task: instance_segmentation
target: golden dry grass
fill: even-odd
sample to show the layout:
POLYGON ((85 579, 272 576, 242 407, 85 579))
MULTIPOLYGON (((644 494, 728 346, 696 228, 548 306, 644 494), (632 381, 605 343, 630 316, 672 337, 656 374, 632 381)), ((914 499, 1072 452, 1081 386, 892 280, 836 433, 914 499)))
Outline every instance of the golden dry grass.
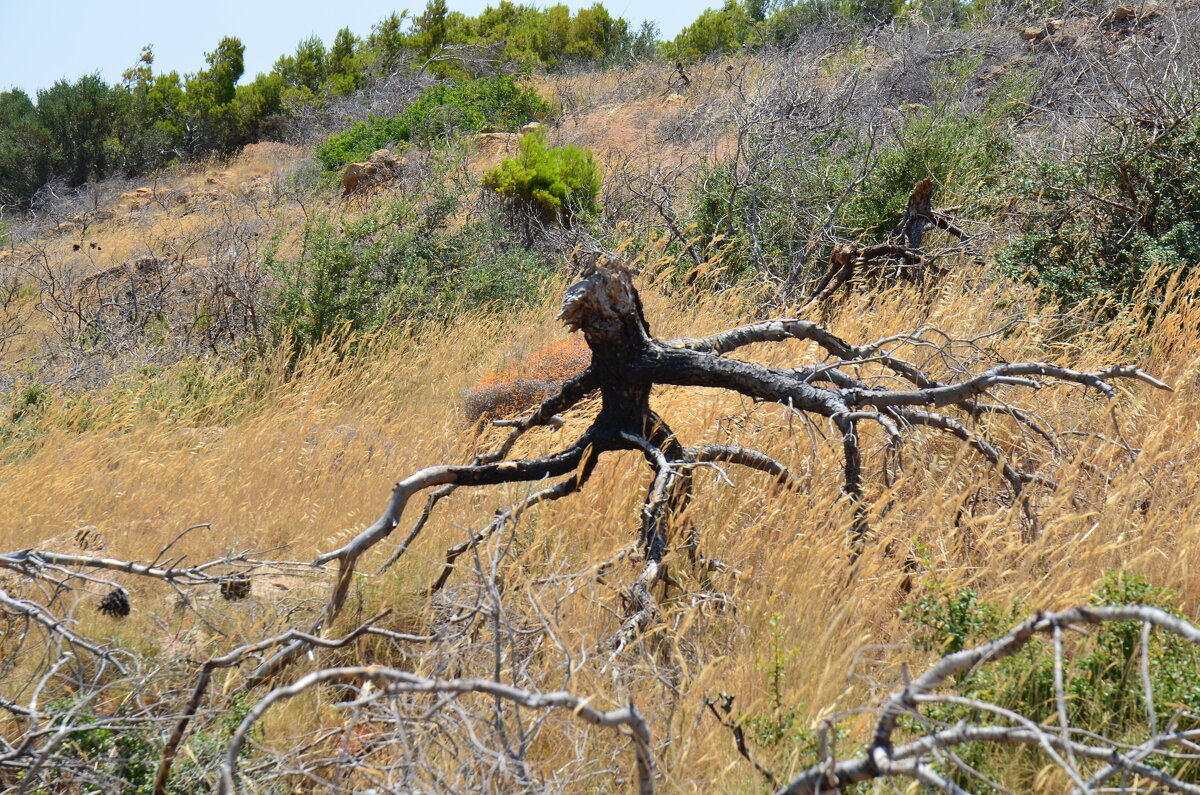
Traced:
MULTIPOLYGON (((985 600, 1035 609, 1063 607, 1084 598, 1109 568, 1139 573, 1178 592, 1190 617, 1200 596, 1200 429, 1200 314, 1198 281, 1178 286, 1153 327, 1128 319, 1097 327, 1052 316, 1024 289, 965 271, 929 292, 907 287, 855 295, 822 312, 833 331, 855 342, 935 327, 959 339, 1006 327, 1006 332, 979 341, 981 359, 1047 360, 1084 369, 1120 362, 1135 364, 1178 387, 1173 394, 1122 384, 1116 407, 1075 387, 1002 393, 1059 430, 1104 434, 1064 436, 1060 455, 997 420, 990 428, 1012 458, 1059 481, 1058 490, 1034 492, 1042 533, 1028 543, 998 477, 959 444, 925 433, 908 439, 902 474, 889 488, 882 477, 884 439, 866 427, 867 480, 874 541, 854 567, 848 566, 851 510, 841 492, 841 445, 831 429, 769 406, 702 389, 660 388, 651 402, 685 443, 736 442, 763 450, 788 464, 804 484, 800 494, 781 490, 756 473, 727 468, 730 483, 702 470, 688 517, 699 528, 703 553, 739 571, 700 577, 679 554, 666 560, 678 587, 663 595, 664 617, 614 674, 605 655, 586 657, 621 625, 623 591, 637 565, 624 561, 598 579, 597 566, 631 545, 650 472, 633 452, 608 456, 581 494, 535 509, 481 551, 482 559, 499 558, 505 598, 514 617, 534 616, 547 606, 559 644, 576 652, 570 688, 606 707, 634 701, 650 721, 666 792, 758 792, 753 772, 703 706, 703 697, 726 691, 741 714, 765 714, 770 703, 767 669, 777 649, 790 650, 781 695, 803 711, 806 725, 868 703, 899 678, 899 664, 923 664, 900 610, 936 581, 950 588, 972 587, 985 600)), ((209 522, 175 549, 195 562, 235 550, 281 548, 272 555, 302 561, 335 547, 377 517, 395 480, 429 464, 466 461, 499 435, 475 436, 456 404, 462 392, 494 373, 514 373, 530 351, 562 349, 567 336, 554 319, 558 289, 545 305, 521 312, 462 315, 448 328, 378 333, 346 360, 332 344, 310 356, 292 378, 210 373, 212 392, 201 402, 179 402, 156 387, 178 373, 124 381, 82 403, 60 398, 46 410, 38 437, 9 446, 0 460, 0 516, 5 548, 75 548, 78 529, 95 525, 105 554, 148 561, 184 527, 209 522)), ((176 611, 169 588, 127 578, 135 612, 123 622, 101 617, 85 602, 77 612, 83 634, 142 652, 163 675, 163 692, 182 692, 195 674, 194 661, 314 617, 327 593, 329 576, 277 578, 245 603, 204 602, 199 615, 176 611)), ((202 257, 208 226, 268 210, 265 202, 243 201, 239 189, 288 166, 290 156, 261 151, 239 160, 182 173, 168 185, 209 201, 203 214, 154 203, 88 230, 104 257, 83 251, 75 265, 83 276, 151 247, 200 241, 189 257, 202 257)), ((530 490, 523 485, 461 491, 444 504, 400 565, 374 575, 399 539, 390 539, 368 556, 344 624, 391 606, 393 627, 422 633, 437 625, 446 608, 424 594, 441 569, 444 552, 530 490)), ((574 107, 557 135, 611 153, 647 158, 717 152, 721 139, 652 150, 652 128, 680 107, 660 96, 671 71, 658 65, 629 76, 613 70, 555 80, 540 87, 574 107)), ((652 328, 659 337, 707 334, 758 317, 753 296, 730 290, 716 295, 670 294, 649 281, 641 286, 652 328)), ((341 728, 346 717, 318 690, 270 712, 265 739, 276 746, 319 727, 341 728)), ((564 685, 557 647, 541 635, 521 662, 546 691, 564 685)), ((530 432, 515 454, 536 455, 564 447, 588 422, 587 405, 569 415, 567 429, 530 432)), ((376 657, 377 645, 303 661, 285 679, 332 661, 406 665, 426 673, 421 655, 376 657)), ((530 757, 541 771, 577 764, 575 741, 543 735, 530 757)), ((754 359, 775 365, 808 363, 821 355, 813 345, 789 343, 756 347, 754 359)), ((723 88, 724 63, 700 66, 687 106, 712 104, 723 88)), ((625 742, 600 731, 586 737, 587 758, 628 760, 625 742)), ((782 775, 815 761, 787 743, 760 756, 782 775)), ((493 659, 473 648, 459 656, 453 674, 491 676, 493 659)), ((871 714, 851 715, 846 753, 870 730, 871 714)), ((905 352, 941 373, 948 365, 934 350, 919 345, 905 352)), ((268 220, 279 229, 303 225, 300 209, 287 206, 268 220)), ((73 237, 47 242, 48 256, 68 263, 73 237)), ((450 580, 451 588, 475 588, 469 561, 450 580)), ((468 166, 475 175, 498 156, 479 155, 468 166)), ((235 673, 223 681, 223 695, 236 691, 243 679, 235 673)), ((590 789, 613 791, 611 779, 600 776, 590 789)), ((550 724, 574 731, 570 715, 550 724)))
MULTIPOLYGON (((802 494, 777 490, 755 473, 729 470, 732 485, 702 473, 689 515, 699 528, 704 553, 742 572, 699 579, 681 556, 667 559, 678 583, 664 601, 664 621, 644 641, 620 679, 605 671, 603 659, 580 660, 570 687, 609 705, 634 699, 652 723, 667 791, 751 791, 757 786, 725 730, 704 714, 702 697, 719 692, 737 694, 736 708, 752 715, 767 709, 767 666, 777 645, 798 651, 787 664, 783 694, 812 720, 861 705, 875 695, 851 670, 894 683, 897 662, 921 663, 898 613, 932 578, 951 587, 971 586, 988 600, 1047 609, 1082 599, 1109 568, 1139 573, 1180 593, 1189 614, 1200 595, 1200 504, 1200 403, 1194 395, 1200 371, 1200 307, 1182 296, 1150 331, 1131 321, 1065 335, 1063 322, 1038 309, 1032 295, 1008 285, 958 278, 922 295, 911 288, 851 297, 827 315, 834 332, 860 342, 933 325, 960 339, 1016 322, 1005 334, 980 341, 990 358, 1053 361, 1085 369, 1116 362, 1134 363, 1178 387, 1172 394, 1123 385, 1116 407, 1071 386, 1004 395, 1059 429, 1101 432, 1105 437, 1064 436, 1069 452, 1057 456, 997 422, 994 429, 1013 458, 1054 477, 1061 486, 1035 498, 1044 526, 1037 540, 1027 544, 996 476, 955 443, 923 434, 908 441, 903 475, 887 490, 881 477, 883 439, 866 433, 874 543, 852 569, 845 538, 852 514, 840 492, 840 444, 827 428, 767 406, 702 389, 662 388, 652 402, 685 443, 733 441, 764 450, 786 462, 804 482, 802 494), (1113 415, 1136 457, 1119 446, 1113 415), (674 672, 671 683, 654 678, 663 667, 674 672)), ((198 425, 207 414, 150 410, 137 390, 112 391, 94 428, 82 433, 66 406, 51 407, 44 437, 24 454, 0 464, 0 505, 6 547, 41 546, 95 524, 112 556, 147 559, 184 526, 211 521, 213 529, 188 536, 180 550, 196 561, 239 549, 286 546, 283 557, 304 560, 337 545, 377 516, 392 481, 430 463, 467 461, 480 443, 464 428, 454 397, 486 374, 510 365, 512 355, 562 341, 552 302, 531 311, 507 316, 464 315, 451 327, 414 336, 380 334, 349 361, 318 351, 289 382, 266 382, 252 398, 228 392, 233 420, 223 425, 198 425)), ((636 454, 607 457, 583 493, 532 511, 512 530, 503 578, 515 612, 532 610, 529 593, 556 605, 554 623, 568 648, 592 648, 620 625, 620 591, 636 569, 626 562, 597 581, 593 568, 631 543, 649 473, 636 454)), ((386 574, 363 576, 354 616, 396 606, 406 627, 427 628, 434 617, 422 592, 438 573, 443 552, 529 487, 461 491, 446 504, 403 562, 386 574)), ((82 629, 95 638, 131 642, 168 660, 228 646, 173 611, 165 590, 130 581, 135 614, 124 623, 88 615, 82 629), (189 647, 173 645, 187 624, 189 647)), ((647 287, 646 308, 657 336, 698 335, 750 319, 738 294, 669 297, 647 287)), ((267 727, 272 742, 339 717, 315 693, 273 713, 267 727)), ((253 637, 278 620, 260 608, 210 608, 233 636, 253 637)), ((562 447, 587 421, 573 414, 566 430, 532 432, 517 453, 529 456, 562 447)), ((768 364, 804 363, 819 355, 811 345, 764 345, 753 357, 768 364)), ((548 769, 570 758, 570 748, 543 740, 533 758, 548 769)), ((781 774, 813 761, 786 749, 766 758, 781 774)), ((546 689, 559 687, 557 656, 542 638, 546 689)), ((621 741, 596 733, 588 753, 624 755, 621 741)), ((314 610, 325 585, 296 583, 287 598, 311 598, 314 610)), ((459 674, 490 675, 489 661, 466 656, 459 674)), ((365 565, 369 574, 392 549, 386 542, 365 565)), ((918 347, 909 352, 939 370, 937 355, 918 347)), ((858 740, 870 723, 866 714, 848 724, 858 740)), ((451 584, 472 580, 461 571, 451 584)))

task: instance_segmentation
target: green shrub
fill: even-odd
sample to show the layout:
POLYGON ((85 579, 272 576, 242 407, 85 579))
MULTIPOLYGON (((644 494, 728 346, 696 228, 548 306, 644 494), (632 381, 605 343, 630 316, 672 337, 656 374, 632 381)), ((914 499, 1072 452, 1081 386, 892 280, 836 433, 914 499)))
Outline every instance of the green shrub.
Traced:
POLYGON ((977 110, 965 110, 958 99, 979 64, 972 58, 946 66, 936 80, 934 103, 906 108, 896 120, 898 129, 890 140, 871 140, 856 126, 834 127, 815 135, 805 130, 790 135, 784 148, 773 128, 767 136, 747 135, 745 159, 736 171, 733 163, 712 164, 697 181, 692 198, 691 218, 702 247, 716 244, 724 250, 723 277, 728 280, 765 269, 783 278, 800 259, 808 258, 811 276, 826 266, 830 242, 820 243, 828 220, 841 236, 874 242, 882 240, 902 216, 915 183, 927 177, 935 180, 935 206, 957 203, 963 216, 993 216, 1004 201, 1008 169, 1014 146, 1011 132, 1014 115, 1032 86, 1030 73, 1014 69, 977 110))
POLYGON ((1153 294, 1172 274, 1190 271, 1200 259, 1200 114, 1195 114, 1184 123, 1158 134, 1131 126, 1101 144, 1098 154, 1071 163, 1047 159, 1034 163, 1016 179, 1016 191, 1027 211, 1019 235, 997 255, 1001 268, 1011 275, 1046 288, 1046 294, 1065 308, 1089 299, 1110 299, 1109 306, 1120 305, 1145 286, 1153 294), (1151 272, 1161 280, 1155 284, 1145 284, 1151 272))
POLYGON ((531 89, 519 87, 511 75, 499 75, 493 77, 442 83, 425 90, 416 100, 397 115, 390 117, 376 117, 359 122, 345 132, 331 136, 317 148, 316 157, 327 169, 336 169, 347 163, 365 160, 373 151, 400 143, 427 144, 489 129, 515 130, 535 116, 548 111, 548 105, 531 89))
POLYGON ((680 32, 675 39, 664 46, 664 56, 686 62, 692 62, 715 56, 731 54, 756 40, 756 21, 751 12, 750 4, 744 4, 735 0, 727 0, 720 9, 707 9, 694 21, 680 32))
POLYGON ((536 208, 546 217, 569 223, 573 217, 596 211, 602 176, 591 151, 570 144, 559 147, 547 147, 545 132, 539 129, 522 137, 519 146, 520 151, 518 157, 506 159, 483 177, 483 184, 503 196, 536 208))
MULTIPOLYGON (((1069 724, 1118 738, 1134 735, 1146 720, 1145 692, 1140 680, 1141 626, 1139 622, 1114 622, 1101 625, 1085 639, 1068 644, 1064 675, 1069 724)), ((913 636, 917 646, 943 655, 1001 637, 1029 611, 1019 602, 1006 608, 980 600, 972 589, 952 590, 934 582, 926 596, 904 609, 903 617, 918 628, 913 636)), ((961 695, 1012 710, 1040 723, 1055 719, 1054 654, 1050 641, 1037 637, 1011 657, 983 665, 963 676, 956 684, 961 695)), ((1173 633, 1151 632, 1150 663, 1153 690, 1157 703, 1177 705, 1194 715, 1200 707, 1200 648, 1173 633)), ((1180 596, 1171 590, 1151 585, 1144 577, 1109 570, 1088 599, 1094 605, 1147 605, 1179 615, 1180 596)), ((963 746, 961 752, 968 763, 986 772, 990 763, 1009 766, 1012 759, 989 758, 987 748, 963 746)), ((931 705, 924 714, 949 724, 970 717, 967 709, 952 705, 931 705)))
POLYGON ((280 282, 274 298, 273 327, 277 339, 289 338, 297 355, 335 333, 371 330, 390 320, 442 321, 461 311, 494 302, 513 305, 537 299, 550 268, 538 254, 527 250, 490 214, 450 230, 448 220, 459 208, 459 194, 436 172, 424 189, 381 210, 356 220, 316 220, 305 227, 300 256, 286 262, 273 250, 264 263, 280 282))

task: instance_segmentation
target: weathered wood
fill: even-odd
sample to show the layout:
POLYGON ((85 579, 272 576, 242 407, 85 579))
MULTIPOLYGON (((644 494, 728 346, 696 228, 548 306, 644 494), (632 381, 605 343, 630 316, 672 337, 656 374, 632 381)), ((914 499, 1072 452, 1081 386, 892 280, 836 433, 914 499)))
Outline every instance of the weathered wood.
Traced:
POLYGON ((933 225, 961 239, 965 239, 965 233, 949 219, 933 210, 932 205, 933 182, 929 177, 917 182, 910 195, 905 213, 889 234, 885 243, 867 246, 857 243, 842 243, 835 246, 830 255, 830 266, 810 292, 804 307, 822 303, 844 286, 848 287, 855 277, 868 268, 876 271, 891 267, 900 278, 911 281, 921 281, 928 270, 934 267, 925 257, 921 249, 927 227, 933 225))
MULTIPOLYGON (((854 508, 847 530, 849 561, 855 559, 869 537, 864 489, 860 430, 864 421, 877 424, 898 445, 911 427, 923 427, 958 439, 999 471, 1017 499, 1029 483, 1052 485, 1037 474, 1019 471, 988 438, 935 409, 957 408, 972 418, 987 413, 1010 417, 1054 440, 1021 410, 989 400, 989 390, 1001 385, 1035 388, 1052 382, 1080 384, 1113 399, 1112 379, 1137 379, 1161 389, 1171 388, 1133 367, 1120 366, 1089 373, 1045 363, 1005 363, 956 383, 940 382, 917 366, 880 349, 881 345, 855 346, 809 320, 783 319, 748 325, 707 338, 660 341, 653 337, 630 270, 624 264, 599 262, 585 269, 580 280, 567 290, 559 317, 570 330, 583 333, 591 354, 590 367, 513 426, 500 449, 468 465, 428 467, 397 483, 383 516, 342 547, 319 556, 317 564, 338 561, 339 569, 326 613, 313 631, 330 626, 343 607, 359 558, 395 530, 411 497, 428 488, 440 486, 437 496, 455 488, 534 480, 571 474, 568 479, 533 496, 529 504, 567 496, 580 490, 600 455, 616 450, 639 450, 655 472, 643 505, 639 542, 645 564, 626 594, 630 612, 613 644, 620 650, 655 619, 652 588, 665 572, 664 561, 692 493, 691 467, 704 460, 721 460, 765 471, 785 483, 792 482, 781 464, 760 453, 739 448, 684 447, 665 420, 649 407, 655 386, 674 385, 724 389, 828 420, 842 436, 844 463, 842 490, 854 508), (535 426, 545 425, 598 390, 601 410, 576 442, 557 454, 534 459, 505 461, 518 437, 535 426), (810 339, 837 361, 785 369, 729 358, 724 354, 756 343, 810 339), (852 363, 871 360, 913 388, 877 388, 858 380, 852 363)), ((896 230, 898 240, 846 254, 824 291, 842 284, 856 266, 876 257, 920 258, 912 248, 928 223, 937 221, 930 208, 931 183, 925 180, 914 189, 906 219, 896 230)), ((254 682, 279 670, 307 647, 300 641, 261 665, 254 682)), ((682 547, 698 561, 699 535, 687 524, 682 547)), ((437 500, 432 500, 393 560, 400 556, 423 526, 437 500)), ((447 568, 434 586, 441 588, 463 548, 447 552, 447 568)), ((502 513, 482 534, 494 532, 508 518, 502 513)))

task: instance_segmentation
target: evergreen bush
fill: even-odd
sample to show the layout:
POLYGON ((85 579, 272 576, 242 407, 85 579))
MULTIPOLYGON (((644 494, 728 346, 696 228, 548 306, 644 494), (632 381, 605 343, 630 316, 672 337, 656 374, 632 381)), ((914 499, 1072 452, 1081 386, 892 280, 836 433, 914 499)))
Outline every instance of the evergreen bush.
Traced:
POLYGON ((571 144, 558 147, 548 147, 544 131, 539 129, 521 137, 518 156, 506 159, 484 176, 483 184, 505 197, 534 208, 546 218, 569 224, 573 217, 596 211, 602 179, 601 171, 591 151, 571 144))
POLYGON ((1132 120, 1097 146, 1090 156, 1072 161, 1046 159, 1035 163, 1017 177, 1016 192, 1026 210, 1019 235, 997 255, 1001 267, 1012 276, 1045 287, 1049 296, 1065 308, 1089 299, 1106 300, 1111 312, 1141 290, 1159 291, 1173 274, 1186 274, 1200 261, 1200 114, 1161 132, 1139 129, 1132 120), (1146 283, 1153 273, 1154 284, 1146 283))
POLYGON ((400 143, 428 144, 446 140, 456 135, 474 134, 486 129, 515 130, 532 118, 549 110, 547 103, 531 89, 520 87, 511 75, 498 75, 493 77, 442 83, 425 90, 416 100, 397 115, 390 117, 375 117, 359 122, 345 132, 330 136, 317 150, 316 157, 326 169, 336 169, 347 163, 365 160, 373 151, 400 143))

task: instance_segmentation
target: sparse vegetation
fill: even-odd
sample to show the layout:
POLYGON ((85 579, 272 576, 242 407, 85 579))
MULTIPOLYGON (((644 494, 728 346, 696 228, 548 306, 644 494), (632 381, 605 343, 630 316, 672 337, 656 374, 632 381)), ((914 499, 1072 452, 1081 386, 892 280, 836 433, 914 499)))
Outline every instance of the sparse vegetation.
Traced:
POLYGON ((243 80, 240 41, 224 38, 195 74, 157 74, 149 48, 117 86, 87 75, 32 97, 0 93, 0 718, 0 789, 32 792, 575 791, 882 792, 889 787, 971 792, 1190 791, 1200 779, 1191 744, 1200 738, 1199 461, 1200 261, 1197 85, 1186 64, 1200 61, 1200 6, 730 1, 703 13, 670 42, 606 12, 500 4, 472 18, 432 0, 420 14, 385 18, 372 32, 306 40, 257 80, 243 80), (345 192, 330 172, 386 146, 404 150, 385 179, 345 192))
POLYGON ((1091 153, 1081 153, 1067 161, 1046 158, 1034 160, 1019 178, 1018 189, 1030 208, 1019 235, 998 255, 1005 272, 1045 287, 1048 295, 1066 307, 1094 297, 1104 299, 1115 311, 1139 290, 1161 288, 1170 278, 1188 274, 1200 257, 1200 119, 1170 105, 1148 131, 1140 126, 1146 122, 1130 120, 1118 122, 1118 129, 1100 137, 1091 153))
POLYGON ((490 129, 513 131, 549 109, 546 103, 531 89, 519 86, 511 76, 499 75, 493 77, 439 84, 424 91, 397 115, 392 117, 375 117, 357 124, 345 132, 331 136, 316 149, 316 157, 327 169, 335 169, 349 162, 365 160, 372 151, 400 144, 416 143, 427 145, 490 129))

